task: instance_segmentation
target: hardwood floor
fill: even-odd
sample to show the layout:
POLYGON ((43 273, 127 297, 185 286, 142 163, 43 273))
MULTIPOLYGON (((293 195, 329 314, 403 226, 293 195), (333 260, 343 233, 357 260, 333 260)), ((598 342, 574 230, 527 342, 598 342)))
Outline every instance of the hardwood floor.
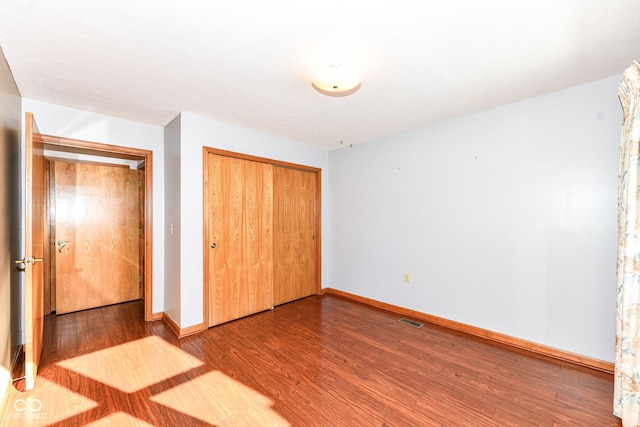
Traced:
POLYGON ((314 296, 213 328, 205 332, 178 340, 163 322, 144 323, 142 303, 136 302, 46 318, 44 350, 35 389, 24 393, 12 389, 1 425, 12 426, 150 425, 163 426, 266 426, 621 426, 612 413, 613 377, 608 374, 533 356, 438 327, 415 328, 402 323, 393 314, 333 296, 314 296))

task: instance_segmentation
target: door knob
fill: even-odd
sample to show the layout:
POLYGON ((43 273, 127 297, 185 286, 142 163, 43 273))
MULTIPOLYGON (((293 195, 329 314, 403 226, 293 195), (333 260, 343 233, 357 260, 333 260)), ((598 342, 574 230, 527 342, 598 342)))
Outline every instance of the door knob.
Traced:
POLYGON ((43 262, 44 260, 43 258, 31 257, 25 257, 24 259, 18 260, 17 259, 14 264, 23 265, 26 267, 28 267, 38 262, 43 262))

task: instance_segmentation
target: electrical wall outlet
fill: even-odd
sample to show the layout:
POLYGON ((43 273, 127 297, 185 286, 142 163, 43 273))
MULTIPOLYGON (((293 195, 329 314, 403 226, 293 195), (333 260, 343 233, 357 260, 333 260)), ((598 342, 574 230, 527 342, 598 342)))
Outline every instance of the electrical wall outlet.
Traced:
POLYGON ((409 273, 404 273, 404 283, 411 283, 411 277, 409 273))

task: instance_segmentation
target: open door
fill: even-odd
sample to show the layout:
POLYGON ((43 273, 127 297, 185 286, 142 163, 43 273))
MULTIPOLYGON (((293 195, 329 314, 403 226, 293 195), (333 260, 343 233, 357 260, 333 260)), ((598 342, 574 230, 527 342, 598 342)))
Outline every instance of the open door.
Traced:
POLYGON ((25 176, 25 196, 26 200, 24 233, 25 249, 25 258, 15 261, 24 267, 25 275, 25 344, 24 348, 25 358, 25 387, 28 391, 33 388, 42 350, 44 316, 43 312, 44 297, 44 272, 43 261, 45 234, 45 208, 44 203, 45 199, 44 158, 42 141, 34 138, 34 133, 38 133, 32 113, 26 113, 25 124, 26 157, 25 176))

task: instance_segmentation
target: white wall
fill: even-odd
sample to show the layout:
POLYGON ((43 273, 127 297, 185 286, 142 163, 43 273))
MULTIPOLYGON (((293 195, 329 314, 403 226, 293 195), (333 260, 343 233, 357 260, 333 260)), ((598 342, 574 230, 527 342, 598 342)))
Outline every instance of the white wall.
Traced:
POLYGON ((180 294, 181 254, 181 180, 181 118, 179 114, 175 119, 170 122, 164 129, 164 148, 165 162, 164 166, 165 176, 165 202, 164 206, 165 222, 163 226, 166 246, 164 267, 165 281, 164 299, 165 303, 164 311, 176 324, 180 324, 181 302, 180 294), (170 231, 173 226, 173 232, 170 231))
POLYGON ((329 200, 331 231, 328 286, 348 292, 603 360, 614 360, 617 172, 618 147, 622 114, 617 97, 617 76, 363 144, 330 152, 329 200), (403 284, 404 272, 411 273, 412 283, 403 284))
POLYGON ((44 134, 134 148, 149 150, 153 151, 153 296, 153 313, 164 311, 164 161, 163 128, 159 127, 70 108, 29 99, 23 98, 22 108, 23 112, 32 112, 40 132, 44 134))
MULTIPOLYGON (((202 240, 203 232, 203 160, 202 155, 204 146, 320 168, 323 170, 322 201, 324 212, 327 199, 326 192, 327 180, 328 152, 286 140, 221 123, 190 113, 182 112, 181 117, 181 183, 180 187, 181 199, 181 259, 189 261, 189 267, 181 268, 180 272, 181 294, 181 315, 180 326, 183 328, 203 322, 203 244, 202 240)), ((327 259, 326 245, 323 245, 323 260, 327 259)), ((327 230, 325 216, 323 214, 323 230, 327 230)), ((323 242, 326 242, 326 231, 323 231, 323 242)))

